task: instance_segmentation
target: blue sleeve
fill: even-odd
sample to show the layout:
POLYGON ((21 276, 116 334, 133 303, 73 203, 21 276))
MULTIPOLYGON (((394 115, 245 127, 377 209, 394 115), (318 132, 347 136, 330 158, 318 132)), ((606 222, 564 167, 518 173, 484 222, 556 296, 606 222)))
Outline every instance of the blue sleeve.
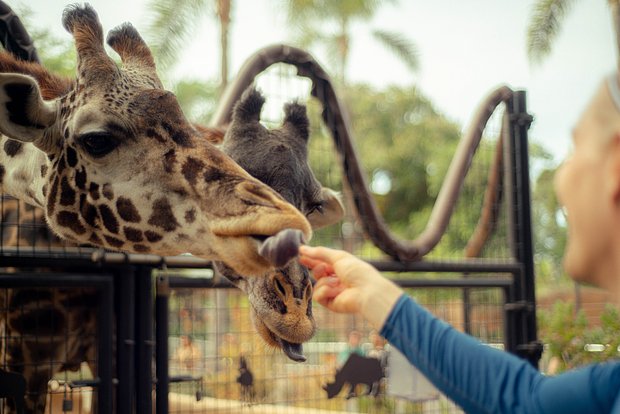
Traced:
POLYGON ((407 296, 403 295, 393 308, 381 331, 382 335, 399 350, 442 392, 469 413, 544 413, 548 414, 620 413, 620 401, 616 402, 620 393, 620 362, 597 364, 552 377, 543 376, 528 362, 508 353, 487 346, 470 336, 462 333, 435 317, 407 296))

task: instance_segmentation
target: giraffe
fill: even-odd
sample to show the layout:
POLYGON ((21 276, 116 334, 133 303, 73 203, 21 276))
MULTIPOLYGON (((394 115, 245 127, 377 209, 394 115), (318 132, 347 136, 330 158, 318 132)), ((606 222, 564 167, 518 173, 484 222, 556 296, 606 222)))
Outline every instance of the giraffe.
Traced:
MULTIPOLYGON (((25 412, 32 413, 44 412, 49 381, 57 372, 78 370, 83 362, 87 362, 92 372, 96 375, 97 367, 91 363, 97 360, 97 309, 99 305, 99 294, 96 288, 80 287, 67 288, 63 287, 24 287, 20 288, 0 288, 0 319, 2 343, 0 349, 0 360, 3 368, 9 370, 11 374, 21 376, 25 384, 25 412)), ((70 244, 52 234, 45 225, 45 216, 42 209, 24 204, 14 199, 2 198, 2 232, 1 237, 3 246, 26 246, 30 245, 48 248, 66 247, 70 244)), ((5 400, 3 413, 15 412, 17 408, 14 400, 5 400)))
MULTIPOLYGON (((307 216, 314 230, 340 221, 345 213, 339 196, 336 192, 321 185, 314 175, 308 162, 309 123, 305 107, 297 103, 287 103, 284 108, 284 121, 280 128, 269 130, 260 123, 260 115, 265 99, 255 88, 250 87, 234 106, 232 119, 223 141, 222 150, 252 175, 271 187, 307 216)), ((252 320, 257 331, 267 344, 280 348, 294 361, 305 361, 301 345, 313 336, 315 328, 311 305, 312 287, 309 271, 296 260, 288 261, 275 258, 271 261, 281 265, 267 272, 263 277, 243 278, 223 262, 214 262, 215 268, 248 295, 252 320)), ((266 251, 270 244, 265 243, 266 251)))
MULTIPOLYGON (((204 139, 205 129, 195 127, 185 120, 173 95, 162 89, 149 50, 132 26, 125 24, 110 32, 107 43, 121 56, 123 67, 119 67, 104 53, 102 28, 93 9, 89 5, 68 7, 63 16, 63 24, 74 36, 78 53, 78 75, 75 81, 60 79, 38 65, 18 61, 5 54, 0 55, 0 130, 5 136, 0 137, 0 192, 16 197, 43 210, 48 224, 58 236, 66 240, 117 250, 168 255, 187 252, 209 259, 221 260, 241 278, 262 276, 274 266, 260 252, 263 240, 275 240, 275 251, 288 247, 278 245, 279 236, 294 228, 308 240, 312 233, 308 220, 277 193, 251 176, 221 151, 204 139)), ((28 412, 40 412, 46 402, 39 397, 27 398, 28 412)), ((58 298, 53 295, 48 297, 52 312, 59 311, 58 298)), ((78 349, 76 355, 88 353, 88 349, 78 349)), ((24 348, 13 351, 24 357, 24 348)), ((37 394, 29 383, 29 395, 37 394)))
MULTIPOLYGON (((283 127, 269 131, 258 122, 264 99, 259 92, 252 88, 247 90, 235 107, 232 122, 220 147, 254 176, 278 191, 283 197, 302 211, 315 229, 337 222, 343 217, 343 206, 335 191, 322 187, 312 172, 307 160, 308 120, 303 106, 295 103, 286 105, 283 127)), ((82 288, 48 290, 40 288, 9 290, 6 305, 9 310, 21 308, 21 312, 9 313, 6 318, 10 334, 15 340, 8 344, 7 353, 1 360, 6 360, 9 369, 20 372, 33 365, 30 361, 36 353, 40 361, 66 361, 64 365, 48 370, 44 363, 33 372, 25 372, 31 398, 37 397, 40 404, 44 404, 47 381, 60 370, 78 370, 81 361, 94 361, 97 293, 94 289, 82 288), (37 334, 27 322, 33 315, 31 311, 39 312, 34 316, 45 318, 52 314, 63 328, 54 334, 53 346, 20 340, 24 337, 33 337, 37 334)), ((257 331, 268 345, 282 349, 287 356, 296 361, 305 361, 301 344, 313 336, 315 328, 311 304, 312 284, 307 270, 295 260, 258 277, 244 278, 222 262, 214 263, 216 269, 248 295, 253 322, 257 331)), ((42 210, 12 200, 4 201, 2 220, 6 223, 2 236, 5 245, 27 245, 59 246, 67 244, 41 227, 45 216, 42 210)), ((209 136, 210 140, 218 140, 217 136, 209 136)), ((96 373, 96 367, 92 365, 91 370, 96 373)))
POLYGON ((185 119, 173 94, 164 90, 158 77, 150 51, 133 26, 125 23, 108 33, 107 42, 121 57, 122 66, 118 67, 103 49, 103 30, 92 6, 68 6, 63 15, 63 25, 74 37, 78 56, 77 79, 71 83, 59 81, 39 66, 21 63, 4 54, 0 63, 0 133, 0 191, 43 209, 50 228, 63 239, 116 250, 164 255, 187 253, 209 259, 221 260, 243 276, 261 274, 274 266, 259 254, 260 241, 286 230, 298 230, 309 241, 312 231, 307 219, 273 190, 248 174, 220 150, 205 140, 200 132, 185 119))

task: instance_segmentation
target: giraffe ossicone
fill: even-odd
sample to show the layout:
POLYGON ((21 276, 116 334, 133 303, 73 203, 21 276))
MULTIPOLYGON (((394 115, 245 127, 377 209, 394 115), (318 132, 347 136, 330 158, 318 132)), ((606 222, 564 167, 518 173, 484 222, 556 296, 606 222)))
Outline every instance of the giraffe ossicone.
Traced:
POLYGON ((125 24, 111 31, 107 39, 109 45, 120 55, 122 63, 120 67, 106 54, 103 44, 103 30, 94 9, 88 5, 67 7, 63 15, 63 24, 74 37, 78 60, 76 81, 66 84, 53 82, 37 69, 21 64, 5 54, 0 56, 0 127, 0 191, 44 209, 48 223, 55 233, 71 241, 131 252, 171 255, 188 252, 204 258, 222 261, 242 275, 262 275, 274 266, 258 252, 263 240, 284 231, 299 231, 307 241, 311 238, 312 232, 308 219, 276 192, 250 175, 219 149, 205 140, 203 136, 184 116, 174 95, 164 90, 158 77, 150 50, 133 26, 125 24))

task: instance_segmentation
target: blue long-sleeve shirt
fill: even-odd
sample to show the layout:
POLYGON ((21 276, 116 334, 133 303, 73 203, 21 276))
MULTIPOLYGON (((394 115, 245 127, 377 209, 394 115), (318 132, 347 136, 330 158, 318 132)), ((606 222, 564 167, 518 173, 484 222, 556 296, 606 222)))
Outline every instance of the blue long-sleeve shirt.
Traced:
POLYGON ((620 413, 620 361, 588 365, 583 368, 553 376, 544 376, 529 363, 511 354, 487 346, 470 336, 459 332, 446 323, 435 317, 406 295, 402 295, 394 306, 381 330, 381 334, 398 349, 442 392, 469 413, 582 414, 607 413, 620 413))

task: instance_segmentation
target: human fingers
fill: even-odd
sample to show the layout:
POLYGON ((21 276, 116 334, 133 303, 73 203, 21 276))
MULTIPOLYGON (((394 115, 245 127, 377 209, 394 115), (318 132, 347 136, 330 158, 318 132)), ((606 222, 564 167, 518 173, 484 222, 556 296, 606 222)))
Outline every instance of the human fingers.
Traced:
POLYGON ((312 269, 312 273, 315 279, 319 280, 326 277, 335 275, 334 269, 329 265, 324 263, 321 263, 312 269))
MULTIPOLYGON (((314 288, 313 299, 323 306, 330 308, 333 301, 336 297, 342 293, 345 288, 341 285, 337 283, 331 283, 317 283, 314 288)), ((331 278, 326 278, 321 280, 322 282, 331 278)))
POLYGON ((304 255, 300 255, 299 258, 300 263, 310 269, 314 269, 317 266, 321 264, 325 264, 325 262, 320 260, 315 259, 304 255))
POLYGON ((346 256, 349 253, 339 250, 331 249, 326 247, 318 246, 320 247, 315 247, 304 245, 299 247, 299 252, 302 257, 306 257, 313 260, 320 261, 333 265, 336 261, 346 256))

